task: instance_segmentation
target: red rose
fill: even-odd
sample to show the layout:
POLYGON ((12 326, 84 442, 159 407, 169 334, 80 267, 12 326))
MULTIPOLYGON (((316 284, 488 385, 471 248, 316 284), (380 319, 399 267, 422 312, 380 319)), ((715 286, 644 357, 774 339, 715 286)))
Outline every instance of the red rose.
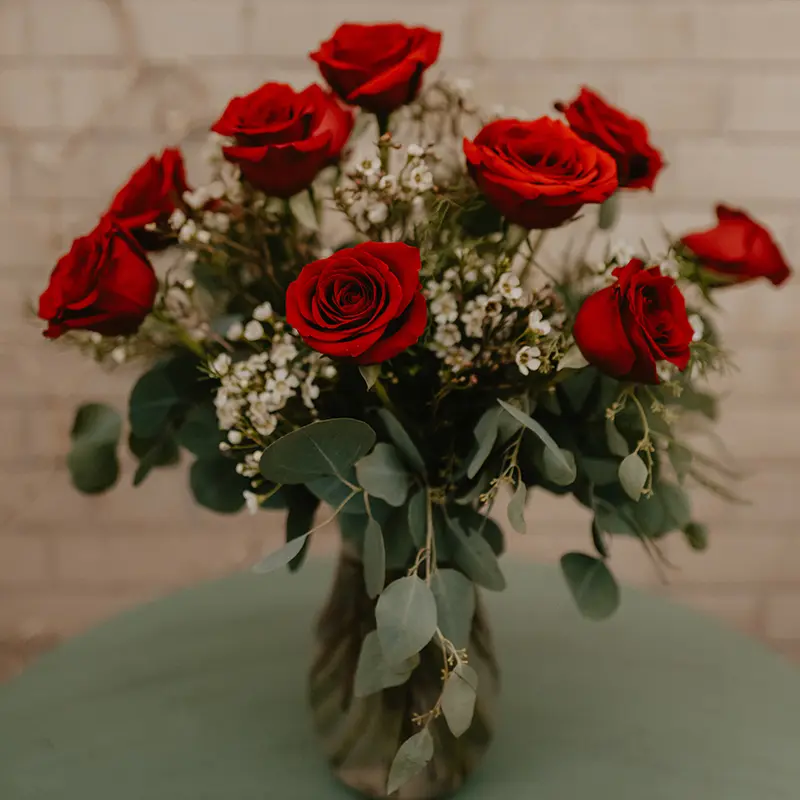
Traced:
POLYGON ((421 263, 419 250, 403 243, 385 243, 367 242, 338 252, 327 258, 306 265, 288 288, 286 298, 286 319, 308 345, 320 352, 331 356, 353 358, 360 364, 373 364, 388 360, 417 342, 424 332, 427 321, 427 309, 419 278, 421 263))
POLYGON ((648 130, 644 123, 626 114, 608 103, 596 93, 584 87, 570 104, 556 103, 556 109, 564 113, 572 130, 585 139, 611 155, 616 160, 620 187, 631 189, 646 188, 652 190, 655 179, 664 165, 661 153, 650 144, 648 130))
POLYGON ((680 242, 693 253, 706 271, 722 285, 730 283, 742 283, 764 276, 777 286, 787 280, 791 272, 779 248, 770 235, 769 231, 749 217, 745 212, 718 204, 716 211, 718 225, 710 230, 685 235, 680 242))
POLYGON ((510 119, 498 120, 485 126, 472 141, 465 139, 463 145, 470 174, 491 203, 510 221, 529 229, 544 229, 557 227, 574 216, 585 203, 603 203, 618 187, 615 162, 609 155, 582 139, 561 122, 543 117, 533 121, 510 119))
POLYGON ((645 269, 643 261, 635 259, 628 264, 615 270, 616 283, 589 296, 583 303, 576 317, 573 332, 576 343, 587 360, 604 372, 618 379, 653 384, 660 382, 657 372, 658 361, 669 361, 683 371, 688 365, 693 331, 687 315, 684 298, 674 279, 661 275, 659 267, 645 269))
POLYGON ((423 27, 409 28, 397 23, 389 23, 369 25, 347 23, 340 26, 329 40, 322 43, 310 57, 317 62, 321 73, 336 94, 348 104, 356 105, 380 116, 386 116, 401 106, 410 103, 418 93, 423 72, 435 62, 440 50, 442 34, 423 27))
POLYGON ((79 329, 94 331, 107 336, 134 334, 152 308, 158 285, 157 279, 145 253, 133 236, 109 217, 104 217, 92 232, 74 241, 69 252, 60 259, 52 273, 48 287, 40 297, 38 316, 50 323, 44 334, 47 338, 57 338, 68 330, 79 329))
POLYGON ((127 183, 118 192, 106 213, 134 235, 141 245, 148 250, 160 250, 169 245, 169 239, 156 231, 147 231, 144 226, 153 223, 163 225, 175 209, 184 207, 183 194, 188 190, 183 159, 180 150, 167 147, 159 158, 152 156, 134 172, 127 183))
POLYGON ((272 196, 288 198, 309 187, 320 170, 338 158, 347 141, 353 126, 353 114, 340 106, 336 99, 315 84, 298 93, 287 84, 268 83, 248 95, 231 99, 221 118, 210 128, 214 132, 234 139, 236 144, 222 148, 227 160, 240 165, 243 177, 253 186, 272 196))

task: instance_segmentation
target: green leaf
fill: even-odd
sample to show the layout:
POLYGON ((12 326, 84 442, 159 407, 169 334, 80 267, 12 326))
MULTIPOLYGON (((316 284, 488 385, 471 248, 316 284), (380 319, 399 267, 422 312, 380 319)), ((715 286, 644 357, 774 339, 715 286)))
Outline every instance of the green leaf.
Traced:
POLYGON ((588 362, 581 352, 577 345, 573 345, 560 361, 557 367, 557 371, 560 371, 564 369, 574 369, 576 370, 584 368, 588 366, 588 362))
POLYGON ((397 507, 401 506, 405 503, 411 483, 411 477, 400 459, 394 446, 386 443, 377 443, 369 455, 365 456, 358 461, 355 466, 358 483, 367 493, 383 500, 390 505, 397 507))
POLYGON ((250 489, 250 481, 235 471, 235 462, 218 454, 213 458, 195 460, 190 470, 190 486, 197 503, 217 513, 234 513, 240 511, 244 505, 243 491, 250 489))
POLYGON ((598 212, 598 217, 597 228, 602 231, 606 231, 612 229, 616 224, 620 215, 620 192, 616 192, 600 205, 598 212))
POLYGON ((616 459, 608 458, 598 458, 580 457, 580 468, 591 483, 597 486, 604 486, 617 483, 619 479, 618 475, 619 463, 616 459))
POLYGON ((319 477, 342 474, 370 450, 375 442, 375 433, 369 425, 358 420, 346 418, 337 418, 316 422, 294 431, 277 440, 265 450, 260 461, 260 471, 263 476, 274 483, 289 484, 307 483, 319 477))
POLYGON ((451 733, 457 738, 464 734, 470 727, 473 717, 477 698, 478 676, 474 669, 465 663, 458 663, 449 675, 445 682, 441 698, 441 709, 451 733))
POLYGON ((368 390, 372 389, 380 375, 381 371, 381 364, 373 364, 375 365, 360 366, 359 371, 366 384, 368 390))
POLYGON ((681 530, 691 522, 691 507, 687 493, 678 486, 670 482, 660 481, 654 489, 654 496, 658 497, 664 508, 669 521, 673 530, 681 530))
POLYGON ((426 472, 424 460, 418 449, 405 429, 392 413, 386 409, 380 409, 377 413, 382 421, 390 438, 409 467, 423 477, 426 472))
POLYGON ((458 649, 464 649, 468 647, 476 605, 476 595, 474 583, 455 569, 436 569, 431 577, 431 588, 436 601, 438 624, 444 636, 458 649))
POLYGON ((128 443, 131 453, 137 457, 139 463, 135 472, 133 482, 134 487, 140 485, 154 468, 174 465, 179 462, 180 452, 176 441, 168 428, 159 436, 152 439, 143 439, 130 433, 128 443))
POLYGON ((595 499, 594 509, 595 513, 594 522, 601 532, 610 534, 625 535, 636 534, 636 529, 632 526, 630 522, 622 517, 617 509, 612 504, 605 502, 599 502, 595 499))
POLYGON ((522 534, 527 532, 525 517, 525 508, 527 496, 527 491, 524 482, 520 480, 508 505, 507 510, 508 519, 513 529, 522 534))
POLYGON ((708 546, 708 528, 704 524, 691 522, 683 530, 684 535, 689 545, 693 550, 700 551, 706 550, 708 546))
POLYGON ((377 631, 385 659, 390 663, 395 664, 401 663, 420 651, 429 643, 437 628, 437 615, 435 598, 429 586, 416 575, 412 575, 395 580, 382 592, 376 605, 376 612, 377 631))
POLYGON ((122 427, 122 421, 119 413, 108 405, 96 403, 83 404, 77 409, 70 435, 72 443, 67 459, 67 464, 73 484, 78 491, 88 494, 96 494, 105 491, 115 484, 119 475, 119 464, 117 456, 117 449, 122 427))
POLYGON ((364 638, 360 652, 354 680, 353 693, 356 698, 363 698, 388 688, 401 685, 407 681, 418 664, 420 659, 418 654, 403 662, 394 666, 386 662, 383 656, 383 652, 376 631, 372 631, 364 638))
POLYGON ((546 448, 543 454, 543 459, 544 473, 549 480, 559 486, 567 486, 572 484, 577 476, 577 469, 574 455, 571 451, 564 449, 560 449, 557 451, 546 448))
MULTIPOLYGON (((309 481, 306 486, 310 492, 333 508, 339 507, 351 493, 352 489, 340 480, 340 478, 331 476, 319 478, 309 481)), ((359 493, 348 502, 341 510, 342 515, 366 515, 366 507, 364 501, 363 493, 359 493)), ((355 484, 356 480, 355 471, 352 467, 341 476, 349 482, 355 484)))
POLYGON ((364 577, 367 594, 370 598, 375 598, 381 593, 384 587, 386 574, 386 553, 382 530, 379 524, 374 518, 370 518, 367 523, 364 540, 363 553, 363 561, 364 577))
POLYGON ((171 415, 184 401, 167 368, 167 363, 155 367, 140 377, 134 386, 129 399, 129 419, 132 432, 137 436, 145 439, 155 437, 167 423, 171 415))
POLYGON ((289 507, 286 517, 285 530, 287 543, 303 537, 303 546, 296 556, 289 561, 288 565, 291 572, 297 571, 302 565, 306 555, 310 538, 304 535, 312 529, 315 516, 320 504, 318 499, 303 487, 291 486, 287 495, 289 507))
POLYGON ((491 482, 490 475, 486 472, 482 472, 473 486, 464 493, 456 498, 454 502, 459 505, 467 505, 471 506, 474 502, 478 500, 481 495, 489 489, 491 482))
POLYGON ((624 458, 619 467, 618 473, 621 486, 631 499, 638 501, 641 495, 649 475, 648 467, 637 454, 633 453, 624 458))
POLYGON ((473 582, 490 590, 501 591, 505 588, 506 582, 494 551, 491 546, 483 536, 474 532, 470 535, 466 534, 458 521, 450 518, 448 524, 457 541, 455 556, 456 563, 473 582))
POLYGON ((484 413, 479 420, 474 430, 474 434, 477 444, 477 448, 469 463, 467 470, 467 475, 470 479, 474 478, 489 456, 494 446, 498 436, 498 426, 502 413, 502 409, 491 408, 484 413))
POLYGON ((614 455, 623 458, 629 454, 630 450, 629 446, 626 440, 616 427, 613 421, 607 419, 605 423, 607 444, 610 452, 614 455))
POLYGON ((293 215, 301 225, 313 231, 319 231, 319 224, 315 207, 309 190, 304 190, 290 198, 289 203, 289 207, 293 215))
POLYGON ((399 749, 390 768, 386 791, 388 796, 392 794, 422 771, 431 760, 434 753, 434 743, 431 735, 427 728, 423 728, 404 742, 399 749))
POLYGON ((607 545, 603 537, 603 533, 598 526, 595 520, 592 520, 591 527, 592 541, 599 555, 604 558, 608 558, 609 554, 607 545))
POLYGON ((620 601, 619 587, 604 561, 579 552, 571 552, 561 557, 561 567, 571 592, 581 613, 589 619, 596 620, 607 618, 616 611, 620 601))
POLYGON ((290 541, 280 548, 269 555, 252 568, 255 573, 265 574, 274 571, 288 564, 299 555, 305 546, 311 532, 309 531, 301 536, 290 541))
POLYGON ((419 548, 425 547, 427 535, 427 495, 425 490, 421 490, 414 493, 411 497, 408 504, 408 524, 410 535, 415 545, 419 548))
POLYGON ((564 480, 568 474, 572 476, 568 483, 574 480, 576 473, 574 458, 570 460, 565 456, 566 451, 561 449, 542 425, 520 410, 498 398, 498 402, 504 410, 532 432, 542 441, 546 448, 545 459, 547 459, 547 453, 550 453, 549 467, 554 470, 558 470, 557 474, 564 480))
POLYGON ((178 444, 196 456, 202 458, 211 458, 219 454, 219 444, 224 439, 219 427, 216 412, 213 405, 209 403, 192 406, 187 413, 177 433, 178 444))
POLYGON ((597 371, 594 369, 582 369, 572 374, 560 384, 560 388, 567 397, 571 410, 576 414, 582 411, 597 379, 597 371))
POLYGON ((691 450, 675 442, 669 444, 668 453, 669 458, 679 483, 683 483, 691 468, 693 459, 691 450))

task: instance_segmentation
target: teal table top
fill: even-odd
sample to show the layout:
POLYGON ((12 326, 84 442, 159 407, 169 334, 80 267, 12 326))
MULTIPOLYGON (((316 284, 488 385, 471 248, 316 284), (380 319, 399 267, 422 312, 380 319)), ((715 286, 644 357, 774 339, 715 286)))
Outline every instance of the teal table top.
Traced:
MULTIPOLYGON (((9 800, 342 800, 353 796, 330 777, 313 737, 305 702, 305 679, 310 657, 312 624, 332 579, 332 562, 311 560, 300 574, 244 575, 201 585, 128 612, 45 656, 18 679, 0 689, 0 799, 9 800)), ((626 589, 620 613, 610 621, 594 624, 580 618, 555 568, 507 562, 508 591, 487 597, 505 682, 496 742, 480 769, 459 795, 459 800, 790 800, 800 799, 800 673, 789 663, 710 620, 657 598, 626 589)))

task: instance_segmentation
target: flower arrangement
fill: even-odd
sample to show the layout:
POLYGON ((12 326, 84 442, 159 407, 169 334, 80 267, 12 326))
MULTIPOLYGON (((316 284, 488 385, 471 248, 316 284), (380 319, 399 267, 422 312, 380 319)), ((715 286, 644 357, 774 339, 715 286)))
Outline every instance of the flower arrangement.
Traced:
MULTIPOLYGON (((564 554, 562 571, 582 613, 595 620, 616 609, 620 593, 609 568, 614 536, 635 536, 656 560, 662 536, 680 531, 698 551, 706 546, 706 528, 692 517, 686 488, 691 482, 731 497, 723 482, 729 470, 683 440, 681 424, 690 415, 714 419, 717 403, 704 382, 727 361, 709 311, 716 290, 762 277, 780 285, 790 270, 768 231, 742 211, 719 206, 717 227, 668 240, 658 257, 609 245, 601 262, 587 257, 588 243, 554 265, 543 264, 540 249, 547 232, 597 212, 591 235, 602 238, 614 227, 620 192, 652 190, 665 163, 644 125, 588 89, 555 108, 564 118, 499 119, 476 108, 463 84, 422 78, 438 57, 442 35, 418 26, 344 24, 311 55, 329 88, 268 83, 230 102, 210 129, 208 182, 191 189, 177 148, 151 158, 132 175, 95 227, 60 258, 38 306, 47 337, 73 342, 106 366, 139 361, 145 370, 130 392, 128 446, 138 463, 133 483, 191 453, 190 484, 197 502, 219 513, 286 509, 286 544, 255 568, 263 572, 301 566, 311 535, 335 518, 344 543, 337 584, 320 628, 321 654, 312 671, 312 702, 318 727, 340 777, 372 796, 433 797, 456 788, 488 744, 496 667, 477 589, 503 590, 503 533, 491 514, 497 497, 508 488, 508 526, 524 534, 526 498, 537 490, 572 495, 593 514, 585 551, 564 554), (345 730, 375 762, 359 772, 331 742, 345 730), (359 738, 356 721, 366 708, 382 722, 359 738), (333 510, 314 525, 321 503, 333 510)), ((121 417, 109 406, 90 402, 77 410, 68 462, 75 487, 90 494, 107 490, 117 481, 121 417)))

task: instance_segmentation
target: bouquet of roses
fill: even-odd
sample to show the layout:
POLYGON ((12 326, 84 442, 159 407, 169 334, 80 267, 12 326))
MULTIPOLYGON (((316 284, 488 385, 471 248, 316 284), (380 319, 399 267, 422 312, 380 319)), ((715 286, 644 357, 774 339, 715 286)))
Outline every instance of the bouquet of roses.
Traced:
MULTIPOLYGON (((344 542, 336 584, 319 629, 320 654, 312 672, 312 707, 331 761, 341 778, 372 796, 433 797, 457 787, 488 744, 497 671, 477 589, 503 590, 503 533, 490 514, 498 496, 508 489, 507 524, 524 534, 526 497, 537 489, 572 496, 593 514, 586 551, 565 554, 560 566, 583 614, 596 620, 614 612, 620 596, 609 566, 613 536, 635 536, 656 560, 661 537, 676 530, 702 550, 707 530, 692 518, 685 488, 693 482, 726 495, 727 466, 692 448, 679 433, 687 415, 715 418, 715 399, 703 382, 727 362, 709 313, 715 291, 762 276, 779 285, 790 272, 769 232, 743 212, 720 205, 715 229, 668 239, 657 257, 606 244, 604 259, 588 258, 590 241, 583 241, 554 264, 542 264, 541 245, 550 230, 594 214, 589 235, 603 241, 615 224, 620 193, 652 188, 665 163, 644 126, 584 87, 573 101, 554 105, 563 118, 505 119, 485 114, 473 104, 463 83, 421 80, 438 56, 441 34, 419 27, 344 24, 311 55, 329 88, 268 83, 231 101, 211 128, 208 182, 190 189, 178 149, 151 158, 132 175, 96 226, 60 259, 38 306, 49 338, 70 341, 109 366, 138 360, 145 370, 130 393, 128 447, 138 461, 134 482, 190 453, 190 486, 198 503, 219 513, 286 509, 286 544, 255 569, 299 568, 313 533, 335 519, 344 542), (320 504, 330 509, 315 526, 320 504)), ((108 406, 92 402, 77 409, 68 461, 74 485, 83 492, 103 492, 117 481, 121 416, 108 406)))

